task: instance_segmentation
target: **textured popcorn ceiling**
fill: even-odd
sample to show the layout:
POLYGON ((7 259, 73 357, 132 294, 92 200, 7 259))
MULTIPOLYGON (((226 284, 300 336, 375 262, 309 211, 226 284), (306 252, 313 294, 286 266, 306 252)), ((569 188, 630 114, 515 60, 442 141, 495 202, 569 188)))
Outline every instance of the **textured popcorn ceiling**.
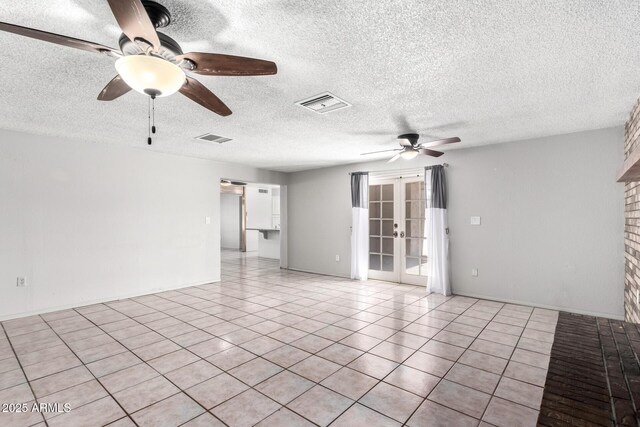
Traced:
MULTIPOLYGON (((0 127, 53 135, 72 136, 95 141, 289 171, 386 157, 359 157, 361 152, 398 147, 393 135, 406 130, 397 124, 404 119, 413 129, 434 137, 459 136, 464 140, 457 148, 621 125, 640 92, 640 3, 636 0, 475 0, 399 1, 395 0, 271 1, 241 0, 160 0, 173 13, 174 23, 163 31, 180 43, 185 51, 206 51, 257 57, 276 61, 280 72, 274 77, 197 77, 233 109, 231 117, 220 118, 178 94, 158 100, 156 116, 159 132, 152 147, 146 145, 147 99, 134 91, 111 103, 95 100, 100 90, 116 73, 111 58, 7 34, 1 33, 0 127), (294 102, 327 90, 352 103, 353 107, 322 116, 297 106, 294 102), (209 132, 234 139, 222 145, 194 141, 193 137, 209 132)), ((119 32, 105 0, 25 0, 0 2, 0 20, 115 46, 119 32)))

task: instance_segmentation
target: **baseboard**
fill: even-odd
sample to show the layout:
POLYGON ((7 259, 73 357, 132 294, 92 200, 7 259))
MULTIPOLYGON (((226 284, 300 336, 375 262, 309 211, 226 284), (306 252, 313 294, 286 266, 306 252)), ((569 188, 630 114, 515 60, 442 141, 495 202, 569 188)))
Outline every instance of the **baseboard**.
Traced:
POLYGON ((289 267, 287 268, 282 268, 284 269, 296 272, 305 273, 307 273, 319 275, 333 277, 337 277, 342 278, 351 279, 349 275, 343 275, 329 274, 315 271, 307 270, 293 267, 289 267))
POLYGON ((116 297, 100 298, 92 300, 86 300, 74 303, 51 307, 38 310, 34 310, 21 313, 6 315, 0 315, 0 321, 4 321, 54 312, 74 308, 79 308, 90 305, 116 301, 169 291, 220 282, 220 278, 217 279, 194 283, 159 289, 151 290, 143 292, 134 293, 121 295, 116 297))
POLYGON ((454 292, 454 295, 481 299, 505 303, 522 305, 539 308, 561 311, 598 317, 601 317, 618 320, 624 320, 624 315, 618 315, 610 313, 597 312, 564 307, 533 303, 528 301, 494 298, 496 297, 477 294, 460 293, 454 292))

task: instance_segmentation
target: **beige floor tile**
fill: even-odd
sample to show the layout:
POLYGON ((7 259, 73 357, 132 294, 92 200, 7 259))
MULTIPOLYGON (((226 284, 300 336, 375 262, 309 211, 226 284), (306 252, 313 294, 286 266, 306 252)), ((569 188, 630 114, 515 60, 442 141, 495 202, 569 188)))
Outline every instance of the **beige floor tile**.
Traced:
POLYGON ((508 334, 516 336, 520 336, 524 329, 523 327, 511 325, 503 323, 495 322, 495 321, 489 323, 486 327, 487 330, 497 332, 508 334))
POLYGON ((132 350, 135 354, 143 360, 148 361, 159 357, 176 351, 182 348, 176 344, 168 339, 164 339, 164 340, 145 346, 132 350))
POLYGON ((488 371, 496 374, 501 375, 507 365, 508 361, 505 359, 500 358, 471 350, 466 350, 464 354, 460 358, 457 362, 488 371))
POLYGON ((30 384, 37 399, 48 395, 94 379, 90 372, 83 365, 75 368, 55 374, 33 381, 30 384))
POLYGON ((141 383, 158 376, 159 374, 149 366, 145 364, 140 364, 105 376, 99 379, 100 381, 105 388, 112 394, 141 383))
POLYGON ((421 336, 400 331, 387 339, 387 341, 402 345, 406 347, 414 349, 418 349, 424 345, 430 339, 421 336))
POLYGON ((70 411, 48 420, 49 427, 81 427, 95 425, 104 425, 117 420, 126 415, 115 401, 109 396, 103 398, 70 411))
POLYGON ((252 426, 281 408, 281 405, 254 390, 250 389, 214 408, 211 412, 218 418, 228 425, 236 427, 248 427, 252 426))
MULTIPOLYGON (((55 393, 49 395, 40 401, 49 404, 57 404, 61 407, 68 403, 72 410, 76 410, 82 406, 108 396, 107 392, 97 380, 91 380, 55 393)), ((57 413, 44 413, 45 418, 49 419, 61 415, 57 413)))
POLYGON ((544 354, 549 355, 551 354, 552 343, 545 342, 523 337, 521 337, 517 345, 517 348, 521 348, 527 350, 544 354))
POLYGON ((497 397, 493 397, 483 417, 483 421, 486 421, 498 427, 533 427, 537 425, 538 411, 508 401, 497 397))
POLYGON ((481 339, 477 339, 470 345, 469 349, 479 352, 506 359, 510 358, 514 350, 514 346, 506 345, 485 340, 481 339))
POLYGON ((338 370, 342 366, 314 355, 313 355, 290 367, 289 370, 314 382, 320 382, 324 379, 338 370))
POLYGON ((315 353, 333 344, 333 341, 317 336, 313 335, 307 335, 301 338, 290 343, 290 345, 311 353, 315 353))
POLYGON ((504 376, 525 382, 542 387, 544 386, 546 380, 547 370, 528 365, 514 361, 510 361, 504 373, 504 376))
POLYGON ((204 409, 185 394, 179 393, 145 408, 133 414, 132 417, 139 427, 172 427, 181 425, 203 413, 204 409))
POLYGON ((286 406, 292 410, 313 422, 321 426, 326 426, 330 423, 349 407, 353 401, 330 390, 321 386, 315 386, 286 406))
POLYGON ((282 367, 287 368, 312 355, 305 351, 289 345, 284 345, 276 349, 263 355, 262 357, 282 367))
POLYGON ((261 336, 259 337, 244 343, 239 346, 257 355, 262 355, 283 346, 283 343, 272 338, 265 336, 261 336))
POLYGON ((387 359, 371 354, 366 353, 356 359, 348 365, 348 367, 378 379, 382 379, 397 367, 398 364, 387 359))
POLYGON ((164 374, 181 367, 195 362, 202 359, 187 350, 183 349, 149 360, 147 363, 160 373, 164 374))
POLYGON ((255 358, 255 355, 239 347, 233 347, 206 358, 206 360, 223 370, 229 370, 255 358))
POLYGON ((461 347, 434 340, 430 340, 430 341, 420 348, 419 351, 450 360, 455 361, 460 357, 465 350, 461 347))
POLYGON ((434 336, 433 339, 434 340, 458 346, 463 348, 467 348, 474 340, 474 337, 457 333, 445 330, 443 330, 434 336))
POLYGON ((0 374, 0 390, 7 389, 26 382, 26 378, 23 373, 22 369, 14 369, 0 374))
POLYGON ((283 371, 255 386, 256 389, 267 396, 283 405, 287 404, 314 386, 314 383, 298 375, 288 371, 283 371))
POLYGON ((251 386, 255 385, 283 370, 280 366, 261 358, 257 358, 228 371, 228 373, 245 383, 251 386))
POLYGON ((535 410, 539 410, 540 408, 544 389, 540 387, 503 376, 495 392, 495 396, 523 405, 527 406, 535 410))
POLYGON ((207 361, 201 360, 172 371, 165 374, 166 379, 167 378, 179 387, 184 390, 209 379, 221 373, 222 371, 207 361))
POLYGON ((379 344, 382 340, 371 336, 365 335, 359 332, 355 332, 355 333, 351 335, 340 341, 341 344, 363 351, 367 351, 379 344))
POLYGON ((491 397, 490 395, 450 381, 442 380, 429 395, 428 399, 435 402, 473 417, 479 419, 487 406, 491 397))
POLYGON ((130 367, 138 364, 143 363, 135 354, 127 351, 98 361, 87 364, 86 367, 97 377, 101 377, 130 367))
POLYGON ((181 391, 165 378, 160 376, 113 394, 113 396, 128 413, 132 413, 175 394, 181 391))
POLYGON ((249 388, 246 385, 226 373, 223 373, 219 375, 185 390, 186 393, 208 410, 249 388))
POLYGON ((361 356, 363 353, 363 351, 338 343, 336 343, 317 353, 318 357, 319 356, 344 366, 361 356))
POLYGON ((286 408, 282 408, 277 411, 256 425, 256 427, 314 427, 315 425, 293 412, 286 408))
POLYGON ((400 363, 407 359, 409 356, 415 352, 416 350, 393 343, 386 341, 384 341, 375 347, 370 350, 369 349, 369 353, 391 360, 395 362, 400 363))
POLYGON ((400 365, 390 374, 384 379, 385 382, 423 397, 425 397, 430 393, 440 380, 441 378, 413 368, 404 365, 400 365))
POLYGON ((512 355, 511 360, 544 369, 548 368, 550 360, 549 356, 539 353, 526 350, 525 349, 517 348, 512 355))
POLYGON ((201 415, 182 425, 181 427, 225 427, 224 423, 219 420, 209 413, 205 413, 201 415))
POLYGON ((441 329, 425 325, 423 324, 413 323, 403 328, 402 332, 420 336, 429 339, 440 333, 441 329))
POLYGON ((206 358, 218 353, 229 349, 235 346, 227 341, 222 340, 218 338, 213 338, 202 342, 188 347, 188 350, 202 358, 206 358))
POLYGON ((355 370, 344 367, 324 380, 321 384, 328 388, 354 400, 357 400, 370 390, 374 385, 378 383, 378 380, 355 370))
POLYGON ((423 398, 384 382, 380 382, 364 396, 359 401, 359 403, 386 415, 403 424, 422 402, 423 398))
POLYGON ((454 362, 440 357, 418 351, 404 362, 404 365, 420 370, 439 377, 443 377, 452 366, 453 366, 454 362))
POLYGON ((452 367, 444 378, 446 379, 489 394, 493 393, 500 379, 499 375, 483 370, 475 368, 459 363, 457 363, 452 367))
POLYGON ((346 411, 336 420, 331 425, 331 427, 352 427, 356 426, 379 427, 400 427, 401 424, 394 420, 385 416, 362 405, 356 403, 346 411))

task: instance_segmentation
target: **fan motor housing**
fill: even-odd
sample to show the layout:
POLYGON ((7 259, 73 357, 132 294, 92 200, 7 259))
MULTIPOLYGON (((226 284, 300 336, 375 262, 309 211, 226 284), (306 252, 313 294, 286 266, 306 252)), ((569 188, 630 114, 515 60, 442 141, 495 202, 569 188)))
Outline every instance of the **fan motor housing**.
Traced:
POLYGON ((416 145, 419 138, 419 134, 413 133, 409 133, 407 134, 403 134, 398 136, 397 138, 400 139, 406 139, 410 142, 412 146, 415 146, 416 145))

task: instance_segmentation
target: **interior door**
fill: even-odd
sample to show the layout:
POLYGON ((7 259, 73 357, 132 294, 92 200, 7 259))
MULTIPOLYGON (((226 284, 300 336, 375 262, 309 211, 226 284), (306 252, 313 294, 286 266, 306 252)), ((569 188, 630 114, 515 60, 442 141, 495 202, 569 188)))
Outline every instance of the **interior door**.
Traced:
POLYGON ((419 176, 410 178, 380 179, 372 179, 369 189, 369 277, 373 279, 418 285, 426 285, 426 273, 425 240, 424 232, 425 226, 424 212, 425 208, 423 179, 419 176))

